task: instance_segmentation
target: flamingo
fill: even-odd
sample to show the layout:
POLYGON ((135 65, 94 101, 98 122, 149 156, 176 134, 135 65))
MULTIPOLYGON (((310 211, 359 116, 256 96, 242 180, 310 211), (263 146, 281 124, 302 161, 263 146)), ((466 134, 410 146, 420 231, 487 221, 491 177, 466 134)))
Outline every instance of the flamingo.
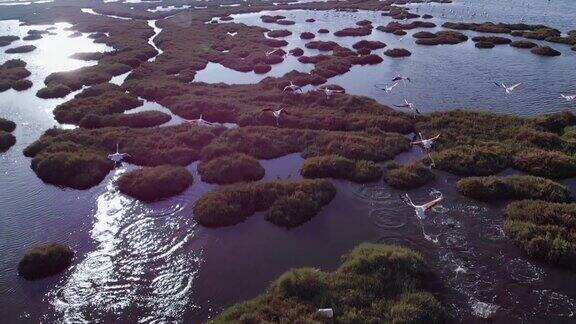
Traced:
POLYGON ((506 92, 506 94, 510 94, 513 91, 519 86, 523 83, 518 83, 512 86, 507 86, 503 83, 499 83, 495 82, 494 83, 496 86, 504 88, 506 92))
POLYGON ((420 139, 421 140, 411 142, 411 145, 422 145, 423 148, 427 150, 429 150, 432 148, 432 144, 440 137, 440 134, 428 139, 424 139, 424 138, 421 133, 419 133, 420 139))
POLYGON ((330 100, 332 96, 336 94, 337 93, 344 93, 344 90, 336 90, 328 88, 329 87, 323 87, 325 88, 317 89, 317 91, 321 91, 325 93, 327 101, 328 100, 330 100))
POLYGON ((280 117, 284 114, 286 115, 290 115, 290 114, 283 106, 282 108, 275 110, 274 110, 270 108, 266 108, 261 110, 261 114, 267 112, 272 112, 273 116, 275 117, 277 126, 281 126, 279 124, 280 117))
POLYGON ((115 153, 111 154, 108 155, 108 159, 115 162, 116 163, 121 163, 125 157, 130 157, 130 154, 126 153, 120 153, 119 150, 119 145, 117 142, 117 149, 115 153))
POLYGON ((404 203, 405 203, 409 206, 413 207, 415 210, 416 215, 419 220, 422 220, 426 218, 425 212, 431 208, 435 206, 441 201, 443 200, 443 196, 442 195, 439 197, 424 204, 420 205, 418 205, 414 204, 408 194, 404 194, 406 195, 400 197, 404 203))
POLYGON ((404 104, 396 105, 395 106, 399 108, 406 108, 410 109, 413 113, 414 119, 416 116, 416 114, 420 114, 419 110, 416 108, 415 108, 413 103, 409 102, 405 99, 404 100, 404 104))
POLYGON ((384 85, 384 88, 382 88, 377 85, 375 87, 378 89, 383 90, 387 93, 390 93, 394 88, 395 87, 400 83, 398 82, 396 82, 389 86, 388 85, 384 85))
POLYGON ((421 133, 419 133, 420 139, 421 140, 413 141, 412 140, 411 145, 421 145, 431 161, 430 167, 434 167, 435 166, 435 162, 430 153, 430 151, 432 148, 432 146, 436 140, 440 137, 440 134, 428 139, 424 139, 424 138, 421 133))
POLYGON ((218 126, 218 124, 210 122, 207 121, 203 119, 203 115, 201 114, 199 118, 191 120, 192 122, 197 124, 198 126, 209 127, 214 127, 218 126))
POLYGON ((399 75, 395 76, 392 80, 392 82, 402 81, 404 85, 405 87, 406 85, 406 81, 411 82, 411 79, 409 77, 405 77, 399 75))
POLYGON ((284 88, 282 92, 290 91, 292 92, 301 91, 299 92, 303 93, 303 91, 301 87, 295 84, 291 81, 290 80, 290 84, 284 88))

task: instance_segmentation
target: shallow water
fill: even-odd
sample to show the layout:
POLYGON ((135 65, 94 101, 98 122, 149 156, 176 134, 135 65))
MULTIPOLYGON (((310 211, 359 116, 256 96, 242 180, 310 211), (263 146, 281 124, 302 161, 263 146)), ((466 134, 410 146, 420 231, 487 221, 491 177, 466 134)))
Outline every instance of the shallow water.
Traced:
MULTIPOLYGON (((436 182, 409 193, 415 203, 425 202, 440 191, 446 199, 421 224, 410 209, 397 196, 402 193, 382 183, 359 185, 336 180, 338 195, 318 216, 299 228, 285 230, 268 223, 260 213, 235 226, 217 229, 206 229, 195 224, 192 215, 194 201, 214 186, 201 182, 194 163, 187 168, 194 173, 195 184, 180 196, 152 204, 142 204, 120 194, 114 189, 113 180, 135 166, 124 165, 115 170, 99 185, 87 191, 65 190, 43 184, 31 170, 22 150, 49 128, 57 125, 51 110, 66 99, 42 100, 34 96, 48 73, 73 69, 93 63, 66 58, 73 53, 112 50, 83 36, 70 41, 64 24, 58 24, 57 35, 31 42, 39 48, 34 52, 9 56, 27 61, 34 87, 20 94, 10 90, 0 94, 0 117, 8 117, 17 122, 17 145, 0 156, 0 233, 3 256, 0 262, 0 313, 7 322, 182 322, 199 323, 216 314, 225 306, 258 295, 279 275, 291 267, 310 266, 332 271, 338 266, 343 253, 364 241, 401 244, 421 251, 447 288, 441 297, 457 321, 469 323, 479 322, 483 316, 493 316, 492 322, 555 323, 574 322, 576 287, 572 274, 528 259, 506 238, 502 230, 502 204, 486 204, 470 201, 455 192, 457 177, 439 172, 436 182), (29 282, 18 278, 15 270, 18 260, 28 246, 54 240, 70 244, 76 252, 73 266, 61 275, 37 282, 29 282)), ((563 57, 547 59, 507 47, 484 51, 474 48, 471 42, 454 46, 425 47, 414 45, 410 36, 401 41, 395 36, 375 31, 369 37, 337 39, 346 47, 361 39, 381 40, 393 47, 402 46, 414 52, 409 59, 386 59, 381 65, 355 68, 349 73, 328 81, 344 86, 349 92, 368 95, 388 105, 409 97, 425 111, 458 107, 477 107, 502 112, 528 115, 564 109, 556 91, 576 91, 573 87, 575 55, 562 45, 551 45, 563 51, 563 57), (413 76, 414 82, 406 87, 398 86, 390 96, 372 87, 374 83, 386 82, 397 73, 413 76), (508 97, 490 84, 495 73, 504 82, 525 81, 527 86, 508 97)), ((271 29, 287 28, 295 32, 287 41, 312 53, 298 37, 300 32, 327 28, 332 31, 353 25, 358 20, 369 19, 384 25, 389 19, 374 13, 295 12, 280 12, 298 22, 293 26, 264 25, 271 29), (304 23, 306 18, 316 18, 316 23, 304 23)), ((218 65, 210 65, 196 76, 207 82, 251 83, 270 75, 279 75, 292 69, 311 69, 294 60, 288 59, 265 76, 230 72, 218 65)), ((298 178, 302 159, 297 153, 280 158, 261 162, 266 169, 266 179, 298 178)), ((0 35, 13 34, 24 36, 28 29, 42 29, 49 26, 20 27, 17 21, 2 21, 0 25, 0 35)), ((235 16, 235 21, 262 26, 258 14, 235 16)), ((401 162, 421 158, 421 152, 416 149, 395 158, 401 162)), ((170 112, 156 102, 146 102, 144 106, 130 111, 156 110, 170 112)), ((171 125, 185 121, 172 115, 171 125)), ((120 85, 127 74, 112 79, 120 85)), ((331 36, 317 35, 317 39, 330 40, 331 36)), ((576 183, 569 179, 566 184, 575 189, 576 183)), ((0 63, 9 57, 1 51, 0 63)), ((553 6, 563 2, 552 0, 553 6)))
POLYGON ((542 24, 559 29, 563 32, 576 29, 576 22, 573 18, 575 9, 574 4, 571 0, 544 0, 540 1, 520 0, 508 0, 504 2, 499 0, 459 0, 449 4, 424 3, 422 4, 408 4, 416 13, 423 12, 455 21, 465 21, 482 22, 489 21, 496 22, 515 23, 522 22, 530 24, 542 24))
MULTIPOLYGON (((384 58, 384 62, 377 65, 353 66, 350 72, 329 79, 328 83, 342 85, 348 93, 369 96, 388 106, 402 103, 405 98, 414 104, 421 112, 465 108, 529 116, 575 108, 575 103, 568 103, 559 97, 561 93, 576 93, 576 86, 573 81, 576 75, 576 53, 566 45, 549 43, 546 44, 562 52, 562 56, 553 58, 536 56, 527 50, 518 49, 505 45, 489 50, 477 49, 471 41, 456 45, 424 46, 415 44, 412 34, 423 30, 435 32, 444 28, 409 30, 406 36, 400 37, 374 30, 371 35, 364 37, 336 37, 331 34, 318 34, 317 29, 326 28, 332 33, 343 28, 354 27, 356 22, 366 19, 372 21, 374 26, 385 25, 392 20, 375 12, 366 11, 354 12, 293 11, 273 11, 248 14, 234 15, 234 22, 274 29, 288 29, 294 33, 284 39, 290 43, 285 49, 297 47, 305 49, 307 55, 320 54, 315 50, 307 50, 304 46, 308 41, 299 39, 300 32, 309 31, 316 34, 315 40, 333 41, 351 49, 353 44, 362 39, 383 41, 388 47, 373 52, 384 58), (375 85, 389 85, 396 75, 409 76, 413 81, 406 86, 400 84, 390 93, 377 89, 375 85), (285 16, 297 24, 286 26, 263 23, 259 17, 264 14, 285 16), (413 53, 409 58, 389 58, 382 54, 388 48, 405 48, 413 53), (492 82, 503 82, 509 85, 522 82, 522 86, 508 96, 504 90, 495 86, 492 82), (309 18, 317 19, 313 24, 304 21, 309 18)), ((221 82, 228 73, 233 76, 231 83, 238 83, 233 70, 217 65, 211 69, 222 77, 211 76, 221 82)), ((267 75, 256 78, 248 73, 245 82, 255 83, 267 75)), ((303 72, 310 71, 288 62, 274 68, 279 69, 285 64, 303 72)), ((430 20, 439 26, 445 21, 435 18, 430 20)), ((470 38, 480 34, 466 31, 470 38)), ((203 76, 202 81, 206 80, 201 71, 197 74, 203 76)), ((576 8, 570 8, 576 16, 576 8)))

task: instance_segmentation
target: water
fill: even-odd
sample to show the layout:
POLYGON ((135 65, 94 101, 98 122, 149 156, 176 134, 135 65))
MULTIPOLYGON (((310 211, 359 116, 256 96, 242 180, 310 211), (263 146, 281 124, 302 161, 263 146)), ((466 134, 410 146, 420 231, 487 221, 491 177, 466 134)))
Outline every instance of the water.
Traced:
MULTIPOLYGON (((305 50, 305 55, 317 55, 319 51, 305 49, 306 40, 299 39, 300 32, 309 31, 316 34, 315 40, 335 41, 343 46, 351 48, 353 44, 362 39, 381 41, 388 45, 385 49, 373 51, 384 58, 384 62, 377 65, 353 66, 350 72, 329 79, 328 83, 341 85, 350 93, 372 97, 381 103, 390 106, 402 103, 406 98, 422 112, 463 108, 529 116, 560 111, 576 107, 560 98, 560 93, 576 93, 573 70, 576 65, 576 53, 566 45, 542 42, 535 42, 548 45, 562 52, 562 56, 553 58, 536 56, 527 50, 518 49, 505 45, 489 50, 476 49, 472 40, 458 45, 426 46, 417 45, 411 35, 422 30, 436 32, 444 28, 419 29, 409 30, 407 36, 401 37, 374 30, 371 35, 364 37, 336 37, 331 34, 318 34, 317 29, 326 28, 332 33, 343 28, 354 27, 356 22, 366 19, 372 21, 374 26, 385 25, 392 20, 375 12, 363 11, 353 13, 347 12, 295 11, 273 11, 248 14, 234 15, 234 22, 274 29, 288 29, 294 33, 284 39, 290 43, 285 49, 299 47, 305 50), (410 76, 412 81, 408 86, 398 85, 390 94, 376 88, 376 84, 389 84, 396 75, 410 76), (282 26, 264 23, 258 18, 263 14, 284 16, 295 21, 295 25, 282 26), (382 54, 388 48, 405 48, 413 53, 409 58, 389 58, 382 54), (494 85, 494 81, 508 84, 523 83, 521 87, 510 95, 494 85), (317 21, 313 23, 304 22, 310 17, 317 21)), ((218 71, 213 75, 232 75, 233 83, 238 83, 233 70, 217 65, 210 71, 218 71)), ((268 75, 260 76, 258 80, 250 74, 243 80, 248 83, 254 83, 268 75)), ((430 20, 440 27, 445 20, 435 18, 430 20)), ((303 72, 310 71, 293 65, 289 62, 290 67, 303 72)), ((465 31, 470 38, 481 34, 465 31)), ((200 71, 201 81, 210 80, 200 71)), ((565 6, 572 10, 576 13, 576 9, 565 6)))
POLYGON ((515 23, 522 22, 530 24, 544 24, 558 29, 564 32, 571 30, 576 29, 576 23, 572 17, 574 12, 573 2, 569 0, 544 0, 540 1, 518 0, 509 0, 504 2, 497 0, 459 0, 449 4, 442 5, 434 3, 420 4, 411 4, 407 6, 416 12, 420 12, 429 13, 435 16, 442 17, 454 21, 466 21, 481 22, 490 21, 494 22, 515 23))
MULTIPOLYGON (((439 191, 446 197, 441 205, 433 209, 421 224, 410 209, 397 198, 402 193, 382 183, 362 185, 336 180, 338 195, 319 215, 303 226, 290 230, 281 229, 267 222, 260 213, 235 226, 209 230, 194 223, 192 216, 194 201, 215 186, 201 182, 194 163, 187 167, 194 174, 195 184, 179 196, 152 204, 141 204, 115 191, 114 180, 135 166, 124 165, 114 171, 99 185, 87 191, 66 190, 44 184, 34 175, 21 151, 47 129, 57 125, 52 116, 52 108, 68 99, 41 100, 34 95, 49 73, 74 69, 94 63, 68 59, 72 53, 112 50, 83 36, 70 41, 66 24, 57 24, 56 35, 45 35, 43 39, 31 42, 39 48, 33 52, 9 57, 23 57, 32 73, 33 88, 20 93, 10 90, 0 94, 0 117, 7 117, 17 122, 17 145, 0 156, 1 187, 0 192, 0 248, 3 252, 0 264, 0 312, 6 322, 182 322, 199 323, 220 312, 223 307, 258 295, 279 275, 291 267, 310 266, 333 271, 339 264, 341 255, 359 243, 367 241, 406 245, 421 252, 447 288, 441 297, 454 317, 461 322, 474 323, 491 316, 493 322, 554 323, 574 322, 576 284, 572 274, 526 258, 503 234, 502 204, 487 204, 470 201, 455 192, 456 177, 439 171, 434 182, 409 193, 416 204, 427 201, 439 191), (57 240, 70 245, 77 252, 72 267, 63 274, 37 282, 28 282, 17 277, 15 268, 20 257, 29 245, 57 240)), ((367 38, 337 38, 338 43, 349 46, 360 39, 382 40, 390 47, 406 47, 414 53, 407 59, 386 59, 381 65, 355 68, 349 73, 328 81, 344 86, 348 92, 367 95, 387 104, 409 98, 425 111, 458 107, 475 107, 500 112, 530 115, 569 108, 556 98, 558 91, 574 92, 574 54, 562 45, 551 45, 563 52, 563 57, 547 59, 505 46, 486 51, 475 49, 471 42, 454 46, 424 47, 414 45, 409 35, 400 41, 398 37, 375 31, 367 38), (397 73, 411 76, 415 82, 406 87, 398 86, 390 96, 374 88, 373 83, 384 83, 397 73), (508 83, 524 81, 527 86, 509 97, 491 85, 492 77, 508 83)), ((265 25, 271 29, 287 28, 295 33, 286 40, 312 55, 316 52, 305 48, 299 32, 328 28, 332 33, 365 18, 384 25, 390 19, 368 12, 349 13, 294 11, 276 12, 296 21, 294 26, 265 25), (316 23, 304 23, 306 18, 316 18, 316 23)), ((210 65, 196 76, 208 82, 252 83, 294 68, 303 71, 312 68, 289 58, 265 76, 240 73, 218 76, 228 70, 218 65, 210 65)), ((299 178, 300 155, 294 154, 260 163, 266 168, 265 180, 299 178)), ((565 1, 552 1, 549 5, 562 15, 555 20, 563 31, 568 30, 576 9, 565 1)), ((491 10, 495 21, 514 21, 516 13, 509 10, 496 10, 500 2, 484 0, 475 2, 491 10)), ((1 21, 0 35, 14 34, 24 36, 29 29, 43 29, 50 26, 21 27, 17 21, 1 21)), ((235 21, 260 26, 259 14, 235 15, 235 21)), ((402 162, 420 158, 422 153, 416 149, 398 156, 395 160, 402 162)), ((129 112, 149 110, 170 111, 156 103, 147 101, 144 106, 129 112)), ((121 84, 127 74, 113 78, 114 83, 121 84)), ((331 40, 333 36, 317 34, 317 39, 331 40)), ((185 122, 172 114, 171 124, 185 122)), ((1 51, 0 63, 9 58, 1 51)), ((576 183, 569 179, 566 184, 574 188, 576 183)), ((531 0, 535 11, 541 5, 531 0)))

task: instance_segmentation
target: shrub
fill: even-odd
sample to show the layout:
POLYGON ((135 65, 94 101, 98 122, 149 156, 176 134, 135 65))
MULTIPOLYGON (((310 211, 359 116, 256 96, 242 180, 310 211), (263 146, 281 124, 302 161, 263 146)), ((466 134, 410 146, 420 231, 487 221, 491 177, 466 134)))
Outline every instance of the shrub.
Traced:
POLYGON ((531 53, 543 56, 560 56, 561 54, 562 53, 550 47, 546 46, 538 46, 531 49, 531 53))
POLYGON ((405 49, 401 48, 395 48, 393 49, 389 49, 384 52, 385 55, 391 57, 404 57, 411 56, 411 52, 405 49))
POLYGON ((256 212, 270 210, 266 218, 279 225, 289 227, 301 224, 317 214, 321 207, 329 203, 335 195, 336 189, 331 183, 325 180, 303 180, 301 181, 287 181, 240 183, 221 187, 204 195, 199 199, 194 208, 194 217, 199 224, 209 227, 229 226, 241 222, 256 212), (306 215, 296 215, 296 214, 304 211, 306 215), (311 208, 314 213, 310 212, 306 208, 311 208), (294 199, 284 197, 293 196, 294 199))
POLYGON ((6 151, 16 143, 16 140, 15 136, 9 133, 2 130, 0 130, 0 152, 4 152, 6 151))
POLYGON ((278 226, 289 228, 297 227, 311 219, 318 214, 322 207, 320 203, 316 201, 308 194, 302 191, 295 191, 292 195, 280 197, 271 205, 269 210, 265 216, 266 220, 278 226))
POLYGON ((524 171, 532 175, 556 179, 573 177, 576 176, 576 159, 561 152, 535 149, 518 152, 513 159, 513 166, 517 169, 524 171))
POLYGON ((500 147, 471 146, 464 145, 442 150, 433 155, 436 166, 440 169, 459 175, 469 176, 472 175, 482 176, 495 174, 507 168, 509 164, 508 150, 500 147))
POLYGON ((31 167, 40 179, 45 182, 54 185, 67 187, 75 189, 87 189, 100 183, 113 168, 113 162, 107 159, 107 153, 103 152, 100 153, 80 151, 81 152, 72 152, 62 151, 49 154, 39 154, 32 159, 31 167))
POLYGON ((270 287, 266 293, 254 299, 231 306, 214 319, 214 323, 261 323, 276 322, 281 319, 287 323, 318 323, 326 321, 316 316, 316 309, 330 307, 334 309, 334 323, 444 323, 446 316, 444 310, 438 301, 424 287, 425 280, 431 274, 420 255, 406 248, 395 246, 363 243, 344 257, 343 264, 335 271, 329 273, 309 268, 293 269, 280 276, 270 287))
POLYGON ((386 47, 385 43, 378 41, 374 41, 362 40, 360 41, 355 43, 352 47, 357 50, 362 48, 366 48, 372 50, 380 49, 386 47))
POLYGON ((479 41, 475 43, 475 47, 480 48, 486 48, 484 49, 490 48, 494 48, 495 46, 495 44, 490 42, 480 41, 479 41))
POLYGON ((61 84, 54 84, 56 85, 51 85, 38 90, 37 94, 37 97, 44 99, 57 98, 62 98, 66 96, 73 91, 68 86, 61 84))
POLYGON ((459 32, 453 31, 440 31, 431 35, 424 32, 415 34, 414 37, 418 38, 416 41, 417 44, 424 45, 431 45, 452 44, 456 44, 464 42, 468 40, 467 36, 459 32), (434 35, 434 37, 431 36, 434 35))
POLYGON ((410 142, 402 135, 391 133, 384 133, 372 134, 360 132, 339 132, 304 130, 269 127, 242 127, 240 128, 226 131, 202 150, 202 158, 206 160, 233 152, 239 152, 247 154, 259 159, 270 159, 297 152, 302 152, 302 157, 308 157, 326 155, 339 155, 351 159, 358 159, 376 161, 388 160, 401 152, 408 150, 410 142))
POLYGON ((483 36, 476 36, 471 39, 475 42, 482 42, 491 43, 495 45, 500 45, 509 44, 513 41, 512 40, 508 38, 495 36, 487 36, 489 37, 483 36))
POLYGON ((146 202, 151 202, 178 195, 187 189, 193 182, 193 176, 187 169, 181 166, 165 165, 138 169, 122 175, 117 181, 118 190, 127 195, 146 202))
POLYGON ((26 90, 31 86, 31 82, 29 80, 25 80, 31 73, 25 68, 27 64, 23 61, 19 59, 13 59, 7 61, 0 65, 0 92, 2 92, 12 88, 18 91, 26 90))
POLYGON ((567 127, 576 125, 576 116, 569 112, 562 112, 560 113, 548 114, 537 117, 535 120, 537 126, 545 131, 552 132, 558 134, 562 134, 567 127))
POLYGON ((12 121, 2 118, 0 118, 0 130, 7 132, 12 132, 15 130, 16 126, 16 124, 12 121))
POLYGON ((269 37, 274 38, 278 38, 290 36, 293 33, 289 31, 284 29, 285 30, 273 30, 268 32, 267 35, 269 37))
POLYGON ((385 181, 392 187, 399 189, 410 189, 417 188, 435 179, 435 176, 429 168, 425 166, 420 162, 415 162, 403 165, 399 165, 395 163, 388 163, 384 177, 385 181))
POLYGON ((372 32, 372 28, 366 26, 362 26, 360 27, 355 27, 345 28, 341 30, 334 32, 334 35, 338 37, 357 36, 366 36, 371 34, 372 32))
POLYGON ((127 159, 130 163, 147 166, 156 166, 166 164, 186 166, 199 158, 199 149, 214 139, 219 130, 185 124, 180 125, 152 128, 114 128, 86 129, 82 128, 71 130, 50 129, 38 140, 24 150, 25 155, 32 158, 32 168, 42 180, 48 183, 80 189, 86 189, 99 183, 114 166, 112 162, 107 159, 107 155, 115 151, 118 143, 123 152, 131 154, 127 159))
POLYGON ((18 265, 18 274, 22 277, 28 280, 35 280, 54 275, 68 268, 71 263, 74 253, 68 246, 56 243, 52 243, 33 247, 27 251, 21 260, 18 265))
POLYGON ((32 45, 23 45, 21 46, 20 46, 8 49, 4 52, 7 54, 28 53, 34 51, 36 48, 36 46, 32 45))
POLYGON ((300 170, 303 177, 308 178, 330 178, 345 179, 360 183, 378 180, 382 176, 382 172, 380 166, 374 162, 362 160, 353 160, 336 155, 331 155, 327 156, 312 157, 305 160, 300 170))
POLYGON ((514 41, 510 43, 510 46, 518 48, 528 49, 533 48, 538 46, 537 44, 530 41, 524 40, 517 40, 519 41, 514 41))
POLYGON ((16 36, 7 35, 5 36, 0 36, 0 47, 8 46, 9 45, 13 42, 20 39, 20 37, 16 36))
POLYGON ((572 200, 570 192, 565 186, 547 179, 531 176, 514 175, 506 177, 497 177, 493 176, 487 177, 473 177, 461 179, 457 184, 458 191, 464 195, 475 199, 488 201, 493 200, 510 199, 514 200, 527 199, 531 199, 544 200, 554 202, 568 202, 572 200))
POLYGON ((134 128, 142 128, 158 126, 170 121, 171 116, 163 112, 157 111, 144 111, 136 113, 122 114, 101 115, 89 114, 83 117, 78 124, 80 127, 87 128, 114 127, 122 127, 122 126, 134 128))
POLYGON ((203 182, 222 184, 229 184, 239 182, 257 181, 263 178, 265 174, 265 170, 255 158, 242 153, 233 153, 218 157, 211 160, 201 162, 198 167, 199 173, 203 182))
POLYGON ((523 250, 530 256, 544 261, 548 263, 576 271, 576 204, 563 204, 538 201, 521 201, 511 203, 506 209, 506 220, 504 229, 509 237, 523 250))
MULTIPOLYGON (((77 95, 71 100, 57 106, 54 110, 54 115, 56 120, 61 123, 74 124, 80 124, 85 117, 91 115, 101 116, 108 115, 119 114, 131 109, 141 106, 143 102, 133 95, 129 94, 119 86, 108 83, 104 83, 85 89, 77 95)), ((99 126, 95 125, 89 126, 90 123, 85 122, 85 127, 91 128, 109 126, 123 126, 121 122, 115 125, 110 118, 108 122, 104 122, 99 126)), ((116 117, 116 119, 120 118, 129 119, 141 119, 137 116, 116 117)), ((149 117, 150 112, 146 112, 144 116, 149 117)), ((98 120, 103 121, 103 117, 98 120)))
POLYGON ((309 32, 304 32, 300 34, 300 38, 304 40, 307 40, 315 38, 315 35, 313 33, 309 32))

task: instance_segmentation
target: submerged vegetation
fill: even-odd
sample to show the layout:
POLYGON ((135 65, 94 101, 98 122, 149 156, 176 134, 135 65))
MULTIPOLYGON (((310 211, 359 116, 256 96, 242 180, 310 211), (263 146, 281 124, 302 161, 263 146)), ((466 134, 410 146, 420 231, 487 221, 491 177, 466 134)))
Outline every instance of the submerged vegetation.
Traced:
POLYGON ((167 165, 152 167, 146 167, 132 171, 122 175, 117 181, 118 190, 127 195, 146 202, 151 202, 178 195, 192 185, 193 181, 193 176, 187 169, 181 166, 167 165))
POLYGON ((548 263, 576 271, 576 204, 563 204, 529 200, 527 201, 513 202, 506 208, 506 216, 505 231, 514 242, 531 257, 540 259, 548 263))
POLYGON ((337 155, 330 155, 328 156, 324 156, 312 157, 305 160, 300 170, 303 177, 308 178, 328 178, 345 179, 360 183, 374 181, 380 179, 382 175, 382 171, 379 165, 373 162, 364 160, 353 160, 337 155))
POLYGON ((342 265, 332 273, 310 268, 293 269, 280 276, 263 295, 248 301, 237 304, 223 311, 213 322, 218 323, 255 323, 276 322, 281 319, 287 323, 324 323, 328 321, 338 323, 444 323, 446 316, 443 307, 428 290, 426 285, 431 273, 421 255, 406 248, 397 246, 365 243, 358 246, 348 254, 344 256, 342 265), (331 308, 334 312, 334 319, 328 320, 318 315, 317 309, 331 308))
POLYGON ((462 179, 457 183, 457 187, 460 193, 464 195, 475 199, 488 201, 493 200, 502 200, 507 199, 518 200, 527 199, 542 200, 554 202, 570 202, 572 199, 570 192, 565 186, 547 179, 532 176, 512 175, 514 176, 500 177, 493 176, 487 177, 471 177, 462 179))
POLYGON ((22 258, 18 265, 18 274, 22 277, 29 280, 36 280, 51 276, 63 271, 68 268, 72 261, 74 253, 68 246, 57 243, 48 244, 35 246, 28 250, 22 258))
POLYGON ((205 194, 199 199, 194 208, 194 217, 199 224, 209 227, 230 226, 238 223, 257 212, 268 211, 265 217, 269 221, 279 226, 290 228, 300 225, 312 218, 327 204, 333 199, 336 193, 336 188, 327 180, 302 180, 300 181, 285 181, 241 183, 221 187, 205 194))
POLYGON ((410 189, 417 188, 435 179, 434 173, 427 167, 420 162, 415 162, 402 165, 391 163, 387 164, 384 179, 391 187, 399 189, 410 189))

